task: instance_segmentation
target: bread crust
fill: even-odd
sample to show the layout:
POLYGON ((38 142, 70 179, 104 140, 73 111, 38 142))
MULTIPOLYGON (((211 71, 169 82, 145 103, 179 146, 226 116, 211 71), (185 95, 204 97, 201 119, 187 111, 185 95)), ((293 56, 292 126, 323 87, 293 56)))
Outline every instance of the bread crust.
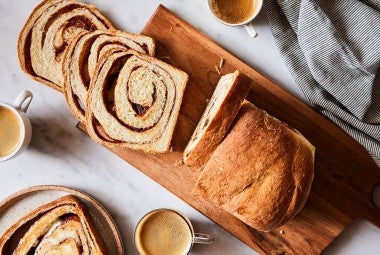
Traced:
MULTIPOLYGON (((81 225, 86 233, 88 239, 90 243, 88 244, 93 246, 93 250, 91 254, 108 254, 107 250, 100 235, 97 230, 90 216, 87 211, 87 209, 75 196, 71 195, 67 195, 57 199, 47 204, 41 206, 33 210, 29 213, 21 218, 6 231, 0 238, 0 254, 4 254, 9 251, 4 250, 8 241, 12 238, 16 231, 21 228, 27 223, 32 221, 36 224, 42 217, 46 217, 55 210, 61 209, 61 214, 73 214, 79 217, 81 225)), ((27 240, 23 238, 20 239, 19 248, 24 242, 29 242, 32 240, 27 240)), ((59 215, 55 216, 51 215, 55 217, 59 217, 59 215)), ((33 225, 29 228, 31 228, 36 225, 33 225)), ((32 235, 34 233, 28 233, 32 235)))
POLYGON ((304 206, 309 194, 314 174, 314 157, 315 149, 313 145, 297 131, 290 128, 285 124, 246 101, 242 106, 230 132, 216 150, 206 165, 195 186, 193 192, 214 203, 255 229, 262 231, 270 231, 284 224, 296 215, 299 210, 304 206))
POLYGON ((215 94, 221 84, 218 85, 209 103, 184 151, 183 157, 184 163, 190 166, 201 166, 205 164, 224 137, 236 116, 244 99, 247 95, 250 89, 251 79, 239 71, 238 70, 233 73, 233 79, 229 85, 228 93, 225 96, 220 104, 214 104, 214 101, 218 95, 215 94), (209 112, 214 111, 217 107, 215 116, 209 116, 209 112))

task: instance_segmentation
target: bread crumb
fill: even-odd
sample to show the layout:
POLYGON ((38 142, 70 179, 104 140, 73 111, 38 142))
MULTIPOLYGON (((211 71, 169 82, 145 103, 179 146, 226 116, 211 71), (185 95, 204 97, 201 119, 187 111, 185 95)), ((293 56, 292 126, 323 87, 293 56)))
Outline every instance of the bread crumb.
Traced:
POLYGON ((284 230, 280 230, 280 234, 282 235, 286 233, 285 232, 284 230))
POLYGON ((177 160, 174 164, 175 167, 182 166, 184 163, 183 159, 181 158, 177 160))
POLYGON ((217 71, 218 75, 222 76, 221 75, 221 73, 218 67, 218 66, 215 65, 215 70, 217 71))
POLYGON ((169 27, 171 28, 168 30, 172 31, 173 29, 173 27, 169 27))
POLYGON ((224 58, 221 57, 220 59, 219 68, 222 68, 224 65, 224 58))

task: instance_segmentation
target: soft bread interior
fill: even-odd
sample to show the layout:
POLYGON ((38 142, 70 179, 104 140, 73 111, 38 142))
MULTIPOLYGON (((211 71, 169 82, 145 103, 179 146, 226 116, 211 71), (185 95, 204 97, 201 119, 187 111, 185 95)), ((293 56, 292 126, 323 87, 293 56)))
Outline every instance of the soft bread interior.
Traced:
MULTIPOLYGON (((37 17, 33 24, 29 24, 32 20, 28 20, 26 26, 30 27, 31 38, 30 51, 30 59, 33 70, 36 75, 49 81, 59 87, 63 87, 64 78, 61 69, 64 54, 70 42, 82 31, 92 31, 98 29, 107 29, 111 27, 110 23, 100 14, 96 8, 92 6, 70 1, 63 1, 55 5, 52 5, 37 17)), ((50 1, 44 1, 47 3, 50 1)))
POLYGON ((134 51, 116 52, 105 60, 98 72, 90 89, 86 115, 86 122, 89 127, 89 134, 97 141, 108 146, 122 146, 134 149, 140 149, 150 152, 167 152, 170 147, 170 143, 177 120, 184 91, 188 78, 187 74, 155 58, 140 54, 134 51), (102 138, 96 130, 96 124, 95 120, 100 124, 109 138, 115 141, 102 138), (114 83, 109 87, 104 87, 104 84, 112 84, 109 80, 112 76, 114 83), (105 103, 104 95, 110 103, 105 103))
POLYGON ((112 51, 124 51, 131 49, 141 53, 154 55, 155 51, 155 44, 153 39, 147 36, 125 32, 113 29, 108 31, 98 30, 91 32, 85 32, 78 35, 70 44, 65 54, 64 62, 62 66, 62 72, 64 76, 65 97, 71 111, 78 120, 83 123, 85 122, 85 106, 87 98, 87 92, 93 75, 100 60, 109 57, 112 51))
POLYGON ((207 106, 195 130, 184 151, 183 159, 185 164, 192 166, 203 166, 224 137, 238 112, 242 103, 250 89, 251 79, 237 70, 235 72, 227 74, 221 77, 207 106))
POLYGON ((211 124, 210 119, 213 119, 219 113, 220 107, 230 90, 231 86, 234 82, 238 74, 239 73, 235 72, 231 73, 225 75, 221 77, 209 102, 207 105, 205 110, 187 146, 186 151, 191 151, 197 144, 197 140, 199 140, 202 132, 211 124))
POLYGON ((111 23, 104 17, 99 12, 95 7, 77 2, 73 0, 44 0, 33 11, 26 22, 19 36, 18 43, 18 56, 20 65, 24 72, 31 76, 34 79, 59 91, 63 91, 63 76, 60 70, 64 54, 71 41, 80 31, 100 29, 107 29, 112 27, 111 23))

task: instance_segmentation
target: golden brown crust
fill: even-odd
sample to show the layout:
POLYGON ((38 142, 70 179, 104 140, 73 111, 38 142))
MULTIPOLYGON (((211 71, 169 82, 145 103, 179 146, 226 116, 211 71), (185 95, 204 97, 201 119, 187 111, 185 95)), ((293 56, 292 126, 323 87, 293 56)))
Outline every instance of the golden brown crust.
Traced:
POLYGON ((44 223, 51 222, 55 219, 60 219, 60 217, 69 214, 76 217, 79 221, 79 223, 85 234, 89 244, 92 248, 92 253, 88 254, 108 254, 102 239, 85 207, 75 196, 67 195, 49 203, 41 206, 35 209, 20 219, 5 232, 0 238, 0 254, 5 254, 11 252, 5 249, 7 242, 12 239, 17 231, 32 222, 34 223, 31 225, 21 238, 19 243, 15 250, 15 254, 19 254, 18 252, 23 250, 31 246, 35 247, 40 240, 36 239, 35 235, 39 234, 44 235, 49 228, 49 226, 44 225, 44 223))
MULTIPOLYGON (((219 95, 213 95, 190 140, 184 151, 184 155, 183 157, 184 163, 190 166, 201 166, 205 164, 224 137, 237 114, 243 101, 248 93, 249 89, 250 89, 251 79, 239 71, 235 71, 233 80, 231 80, 227 94, 223 95, 224 97, 220 103, 213 104, 219 95), (217 111, 214 116, 210 116, 210 111, 217 111)), ((217 92, 218 88, 217 87, 215 92, 217 92)))
POLYGON ((315 148, 297 131, 257 108, 249 102, 245 102, 242 106, 230 132, 216 150, 206 165, 194 188, 193 192, 218 205, 255 229, 263 231, 269 231, 284 224, 298 213, 308 198, 314 174, 314 154, 315 148))

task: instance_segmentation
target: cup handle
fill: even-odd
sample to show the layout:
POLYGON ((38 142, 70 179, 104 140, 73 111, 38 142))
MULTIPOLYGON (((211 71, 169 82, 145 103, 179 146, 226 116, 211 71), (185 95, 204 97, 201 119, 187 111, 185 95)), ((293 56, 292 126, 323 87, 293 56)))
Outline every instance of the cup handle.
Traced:
POLYGON ((30 91, 26 90, 22 92, 17 96, 17 97, 14 102, 14 107, 18 110, 25 112, 26 112, 28 108, 30 103, 31 103, 33 96, 33 95, 30 91))
POLYGON ((251 38, 255 38, 258 35, 257 32, 254 27, 252 22, 249 23, 245 25, 244 26, 246 30, 251 38))
POLYGON ((195 233, 194 236, 194 243, 203 244, 209 244, 213 243, 214 240, 210 235, 206 234, 199 233, 195 233))

